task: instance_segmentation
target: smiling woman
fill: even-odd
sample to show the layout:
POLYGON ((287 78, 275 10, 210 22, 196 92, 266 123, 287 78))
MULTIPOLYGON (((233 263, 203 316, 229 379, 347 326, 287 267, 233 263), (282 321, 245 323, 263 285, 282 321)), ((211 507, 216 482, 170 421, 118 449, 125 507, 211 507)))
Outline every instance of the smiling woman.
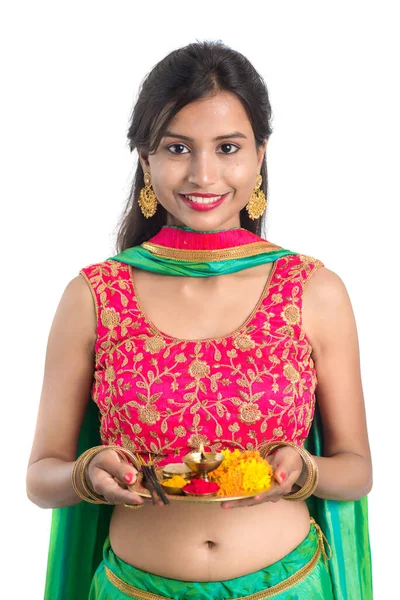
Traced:
POLYGON ((266 148, 267 139, 257 147, 252 127, 242 103, 234 93, 224 90, 216 91, 210 95, 192 102, 181 109, 171 120, 168 131, 164 134, 159 147, 154 153, 139 151, 140 161, 143 170, 151 175, 152 186, 158 201, 168 212, 167 223, 204 230, 227 229, 240 226, 240 213, 245 207, 252 194, 257 176, 260 172, 266 148), (239 123, 242 131, 234 131, 239 123))
POLYGON ((271 131, 271 110, 266 85, 246 57, 219 42, 194 43, 168 54, 145 78, 127 131, 131 149, 138 152, 137 170, 118 234, 118 255, 86 267, 66 288, 50 333, 41 404, 27 478, 28 497, 39 506, 54 508, 45 600, 103 600, 114 598, 219 600, 277 598, 372 599, 366 496, 373 482, 360 374, 357 334, 350 301, 341 279, 318 259, 279 246, 260 237, 267 204, 267 144, 271 131), (273 485, 252 495, 210 502, 144 500, 135 484, 142 461, 151 459, 162 469, 173 463, 181 464, 187 453, 204 449, 236 458, 243 451, 256 466, 262 452, 273 467, 273 485))

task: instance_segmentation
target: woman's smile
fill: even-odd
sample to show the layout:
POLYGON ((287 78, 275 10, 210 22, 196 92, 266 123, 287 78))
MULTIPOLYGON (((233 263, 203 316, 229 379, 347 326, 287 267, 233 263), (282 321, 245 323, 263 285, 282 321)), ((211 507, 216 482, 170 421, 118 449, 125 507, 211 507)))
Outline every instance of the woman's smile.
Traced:
POLYGON ((211 194, 203 195, 196 194, 190 195, 178 194, 179 198, 188 206, 194 210, 199 211, 207 211, 217 207, 222 204, 229 194, 229 192, 222 195, 209 195, 211 194))

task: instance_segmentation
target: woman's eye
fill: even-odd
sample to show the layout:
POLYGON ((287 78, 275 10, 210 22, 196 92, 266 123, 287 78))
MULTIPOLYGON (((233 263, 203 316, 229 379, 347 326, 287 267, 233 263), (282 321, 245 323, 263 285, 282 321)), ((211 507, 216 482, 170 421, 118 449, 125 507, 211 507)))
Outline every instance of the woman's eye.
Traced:
POLYGON ((174 144, 168 147, 169 152, 170 151, 174 154, 185 154, 184 150, 188 148, 182 144, 174 144), (177 151, 173 151, 172 148, 176 148, 179 150, 177 151))
POLYGON ((233 144, 229 143, 225 143, 220 146, 221 150, 223 148, 227 148, 227 151, 223 151, 224 154, 231 154, 236 153, 239 149, 239 147, 233 144))
MULTIPOLYGON (((187 154, 189 151, 185 145, 178 143, 168 146, 167 148, 171 153, 179 155, 183 154, 187 154)), ((232 154, 236 153, 239 149, 239 147, 233 144, 229 143, 225 143, 220 146, 223 154, 232 154)))

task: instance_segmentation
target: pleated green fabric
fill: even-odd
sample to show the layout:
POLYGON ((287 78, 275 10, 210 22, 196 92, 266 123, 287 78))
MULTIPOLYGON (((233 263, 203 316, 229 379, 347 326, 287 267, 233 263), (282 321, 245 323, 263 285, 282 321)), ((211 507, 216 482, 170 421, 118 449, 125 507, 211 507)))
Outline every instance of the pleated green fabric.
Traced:
MULTIPOLYGON (((368 500, 366 496, 357 501, 342 501, 326 500, 312 496, 306 501, 310 512, 320 526, 327 538, 331 547, 333 556, 329 563, 331 577, 334 584, 335 600, 348 600, 353 599, 372 600, 373 596, 371 555, 368 522, 368 500)), ((323 432, 319 410, 317 405, 310 433, 304 445, 309 452, 316 456, 323 456, 323 432)))
POLYGON ((171 276, 184 276, 207 277, 236 272, 262 264, 272 262, 283 256, 296 254, 295 252, 285 249, 260 254, 255 256, 249 257, 212 262, 193 262, 187 263, 177 260, 156 256, 141 246, 137 246, 128 249, 108 259, 119 261, 137 268, 171 276))
POLYGON ((110 545, 109 537, 106 539, 103 550, 103 560, 94 576, 88 600, 124 600, 137 597, 134 590, 125 591, 113 584, 107 576, 105 567, 126 584, 147 592, 175 600, 226 600, 240 598, 266 590, 277 600, 334 600, 332 584, 328 569, 321 554, 316 564, 304 578, 284 591, 272 588, 281 585, 313 559, 318 549, 318 537, 315 526, 311 523, 309 535, 291 552, 279 561, 256 572, 229 580, 213 582, 188 582, 159 576, 136 568, 128 564, 115 555, 110 545))

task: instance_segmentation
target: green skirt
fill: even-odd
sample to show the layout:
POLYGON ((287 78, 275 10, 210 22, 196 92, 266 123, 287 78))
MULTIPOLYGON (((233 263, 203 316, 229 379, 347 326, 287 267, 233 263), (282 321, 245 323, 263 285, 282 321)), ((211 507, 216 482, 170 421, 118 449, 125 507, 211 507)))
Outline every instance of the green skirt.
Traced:
POLYGON ((111 549, 109 537, 105 541, 103 549, 103 560, 95 572, 90 589, 89 600, 125 600, 132 598, 139 600, 230 600, 238 599, 249 600, 263 600, 269 598, 280 600, 302 600, 309 597, 315 600, 333 600, 334 598, 322 531, 311 517, 310 531, 306 538, 291 552, 279 561, 254 573, 228 580, 213 582, 200 582, 182 581, 163 577, 138 569, 121 560, 111 549))

